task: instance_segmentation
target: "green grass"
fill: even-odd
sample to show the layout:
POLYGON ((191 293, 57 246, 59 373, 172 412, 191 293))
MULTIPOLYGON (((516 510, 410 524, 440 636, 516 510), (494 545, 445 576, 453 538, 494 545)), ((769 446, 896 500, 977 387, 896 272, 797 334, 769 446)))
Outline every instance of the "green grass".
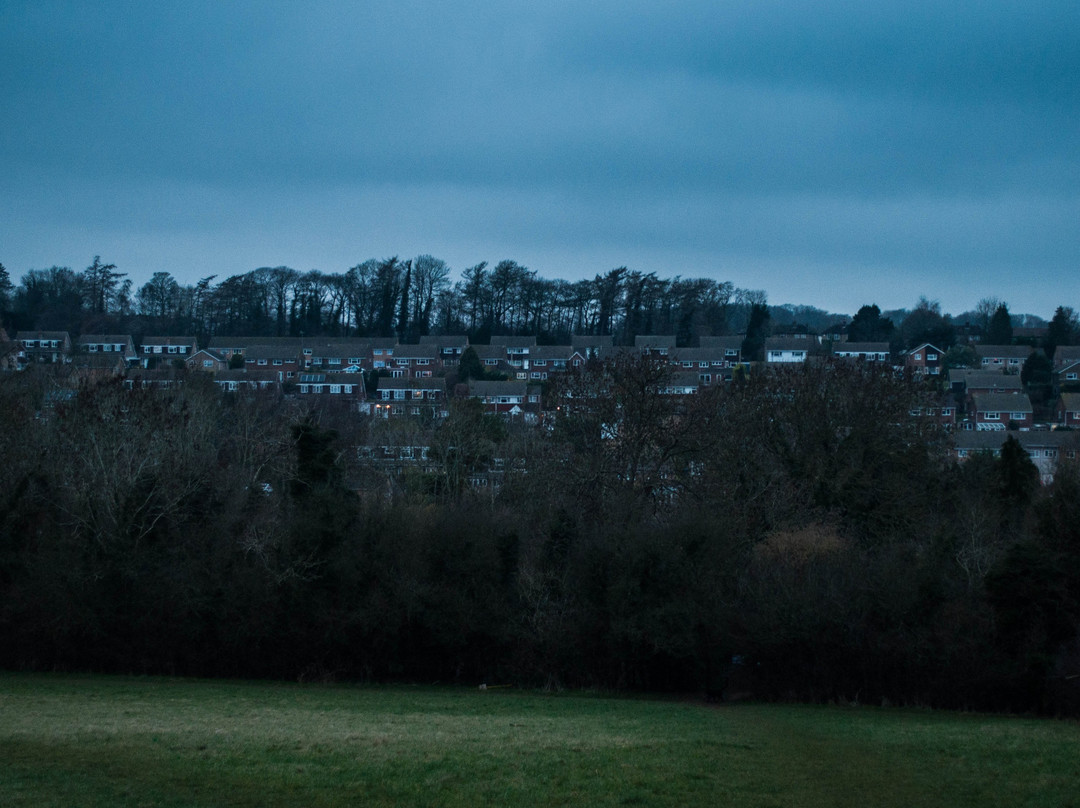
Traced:
POLYGON ((0 806, 470 806, 690 806, 944 806, 1080 808, 1080 727, 1074 722, 905 710, 748 704, 716 706, 677 701, 437 688, 326 686, 99 677, 0 675, 0 806))

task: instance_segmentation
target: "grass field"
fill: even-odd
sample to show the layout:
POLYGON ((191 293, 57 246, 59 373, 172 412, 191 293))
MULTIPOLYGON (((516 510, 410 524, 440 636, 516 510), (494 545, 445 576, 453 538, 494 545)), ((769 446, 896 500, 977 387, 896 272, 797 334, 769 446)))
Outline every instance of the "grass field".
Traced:
POLYGON ((717 706, 678 701, 441 688, 326 686, 99 677, 0 675, 0 806, 482 806, 640 805, 645 806, 904 806, 1080 808, 1080 725, 1074 722, 905 710, 746 704, 717 706))

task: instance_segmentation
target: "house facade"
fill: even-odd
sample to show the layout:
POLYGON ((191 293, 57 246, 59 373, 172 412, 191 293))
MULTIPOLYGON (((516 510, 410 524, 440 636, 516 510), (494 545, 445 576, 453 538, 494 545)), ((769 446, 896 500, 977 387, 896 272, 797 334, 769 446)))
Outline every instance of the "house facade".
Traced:
POLYGON ((16 342, 20 345, 19 358, 20 364, 37 363, 48 363, 55 364, 68 361, 72 352, 72 345, 68 331, 19 331, 16 336, 16 342))
POLYGON ((968 413, 974 428, 979 431, 1000 431, 1012 428, 1025 430, 1030 429, 1033 424, 1033 410, 1030 400, 1025 393, 974 393, 969 396, 968 413))
POLYGON ((904 356, 904 366, 916 375, 925 375, 936 376, 942 374, 944 367, 944 352, 928 342, 923 344, 907 352, 904 356))
POLYGON ((149 336, 142 339, 138 351, 138 358, 144 368, 149 368, 163 360, 181 359, 186 365, 188 359, 198 351, 195 337, 149 336))

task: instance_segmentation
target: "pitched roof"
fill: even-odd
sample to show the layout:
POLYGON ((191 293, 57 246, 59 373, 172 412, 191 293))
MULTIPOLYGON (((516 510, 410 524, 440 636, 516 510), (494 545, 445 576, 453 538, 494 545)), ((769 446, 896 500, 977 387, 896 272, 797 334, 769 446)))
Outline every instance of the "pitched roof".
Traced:
POLYGON ((979 344, 974 347, 976 356, 981 359, 998 357, 1003 358, 1010 358, 1027 359, 1030 355, 1038 350, 1027 345, 989 345, 979 344))
POLYGON ((985 393, 977 392, 972 394, 972 399, 976 410, 981 411, 1004 412, 1032 412, 1032 405, 1027 395, 1023 393, 985 393))
POLYGON ((469 395, 474 397, 478 396, 525 395, 527 390, 527 382, 517 380, 495 381, 482 381, 470 380, 468 386, 469 395))

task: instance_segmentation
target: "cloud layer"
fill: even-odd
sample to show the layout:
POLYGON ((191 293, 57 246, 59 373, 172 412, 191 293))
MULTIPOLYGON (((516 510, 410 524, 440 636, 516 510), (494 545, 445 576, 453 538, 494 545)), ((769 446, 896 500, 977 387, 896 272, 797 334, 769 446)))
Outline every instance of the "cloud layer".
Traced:
POLYGON ((678 3, 435 4, 415 2, 106 4, 9 2, 0 7, 0 99, 9 113, 0 133, 0 259, 14 274, 56 263, 80 267, 98 253, 138 278, 163 269, 185 282, 275 263, 338 272, 368 257, 431 252, 457 266, 511 256, 548 277, 584 278, 618 265, 669 275, 706 275, 769 291, 771 299, 852 311, 866 301, 901 307, 924 293, 959 311, 990 293, 1046 317, 1057 304, 1080 305, 1080 17, 1071 3, 831 3, 678 3))

